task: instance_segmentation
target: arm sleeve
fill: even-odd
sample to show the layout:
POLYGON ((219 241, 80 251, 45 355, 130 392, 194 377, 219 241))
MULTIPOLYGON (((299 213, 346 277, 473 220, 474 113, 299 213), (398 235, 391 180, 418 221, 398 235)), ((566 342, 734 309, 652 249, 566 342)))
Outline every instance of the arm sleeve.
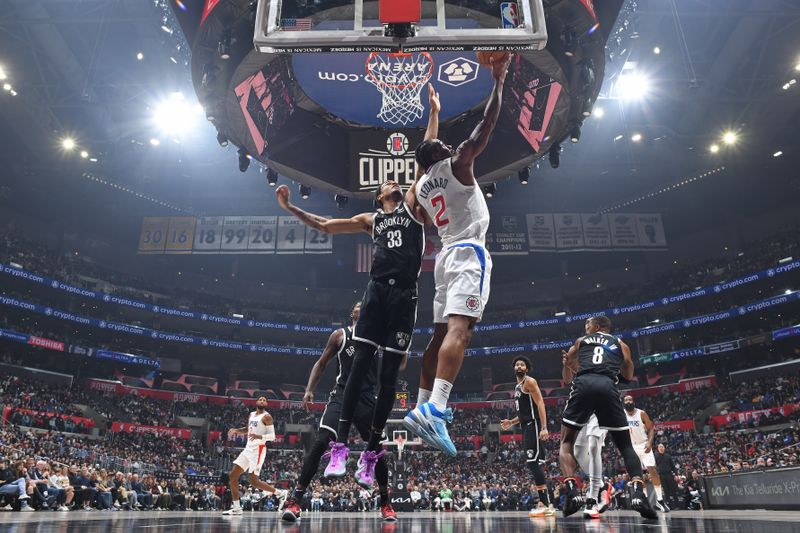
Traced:
POLYGON ((267 426, 267 431, 265 435, 265 441, 269 442, 271 441, 275 441, 276 439, 276 435, 274 427, 274 425, 271 425, 267 426))

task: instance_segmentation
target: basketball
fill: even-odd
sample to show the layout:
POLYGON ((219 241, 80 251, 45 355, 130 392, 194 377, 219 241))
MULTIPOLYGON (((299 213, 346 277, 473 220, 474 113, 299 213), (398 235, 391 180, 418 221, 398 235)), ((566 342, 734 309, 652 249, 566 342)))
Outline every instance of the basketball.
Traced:
POLYGON ((496 63, 502 62, 508 56, 509 52, 503 51, 480 51, 476 53, 478 62, 482 65, 491 69, 492 65, 492 61, 496 63))

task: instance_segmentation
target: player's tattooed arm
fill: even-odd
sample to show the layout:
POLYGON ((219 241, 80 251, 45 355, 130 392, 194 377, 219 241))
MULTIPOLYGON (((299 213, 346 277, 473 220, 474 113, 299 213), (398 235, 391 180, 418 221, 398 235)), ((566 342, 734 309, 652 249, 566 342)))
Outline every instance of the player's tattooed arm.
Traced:
POLYGON ((305 391, 303 399, 303 406, 310 411, 311 404, 314 400, 314 392, 329 362, 336 354, 344 342, 345 337, 343 330, 338 329, 330 335, 322 354, 312 368, 305 391))
POLYGON ((501 420, 501 429, 505 431, 509 429, 513 426, 519 424, 520 421, 518 417, 514 418, 509 420, 510 419, 505 419, 501 420))
POLYGON ((547 429, 547 418, 544 400, 537 382, 534 378, 528 376, 524 386, 525 390, 532 396, 533 400, 538 406, 538 415, 543 427, 540 431, 539 438, 546 440, 549 436, 549 433, 547 429))
POLYGON ((281 185, 275 191, 278 202, 282 208, 291 213, 303 223, 321 232, 333 234, 354 233, 366 232, 371 234, 372 228, 372 214, 368 213, 359 214, 347 219, 328 219, 312 213, 309 213, 293 205, 290 201, 290 192, 287 186, 281 185))
POLYGON ((578 350, 580 343, 583 339, 581 336, 575 343, 568 352, 566 351, 562 351, 562 379, 565 384, 571 383, 579 368, 578 361, 578 350))

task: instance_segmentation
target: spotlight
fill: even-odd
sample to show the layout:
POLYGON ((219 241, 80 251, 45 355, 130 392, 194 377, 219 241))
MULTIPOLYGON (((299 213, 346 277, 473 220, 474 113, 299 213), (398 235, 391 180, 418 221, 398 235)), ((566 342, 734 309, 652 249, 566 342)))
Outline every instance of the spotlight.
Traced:
POLYGON ((732 145, 736 143, 738 138, 738 135, 734 132, 732 131, 728 131, 724 133, 722 138, 724 143, 728 145, 732 145))
POLYGON ((74 149, 76 145, 75 141, 71 138, 69 137, 65 137, 67 138, 62 139, 61 144, 63 149, 67 151, 70 151, 74 149))
POLYGON ((238 163, 240 172, 245 172, 248 170, 250 163, 250 159, 247 153, 244 148, 239 148, 238 153, 238 163))
POLYGON ((796 64, 794 68, 796 72, 797 71, 800 72, 800 62, 796 64))
POLYGON ((720 148, 719 147, 717 144, 713 144, 709 147, 709 151, 714 154, 718 153, 720 148))
POLYGON ((564 43, 565 51, 565 55, 569 57, 573 57, 577 48, 578 40, 575 33, 571 28, 567 28, 562 34, 562 38, 564 43))
POLYGON ((592 116, 596 117, 597 118, 603 118, 605 113, 603 108, 601 107, 596 107, 592 112, 592 116))
POLYGON ((334 199, 338 209, 343 210, 347 204, 349 200, 348 196, 337 194, 335 194, 334 199))
POLYGON ((227 30, 223 33, 218 45, 218 51, 220 58, 226 60, 230 58, 231 50, 231 30, 227 30))
POLYGON ((311 188, 305 185, 301 184, 299 186, 299 192, 302 199, 306 200, 310 197, 311 188))
POLYGON ((155 147, 160 145, 160 140, 156 138, 151 138, 149 142, 150 142, 151 145, 155 147))
POLYGON ((4 80, 7 79, 7 76, 3 68, 1 66, 0 69, 0 80, 4 80))
POLYGON ((548 159, 549 157, 549 162, 552 168, 558 168, 560 164, 560 159, 561 147, 560 143, 556 143, 552 145, 552 146, 549 152, 548 159))
POLYGON ((216 73, 217 67, 210 63, 206 63, 203 67, 203 74, 202 78, 201 83, 204 88, 208 88, 208 87, 216 82, 216 73))
POLYGON ((774 153, 773 152, 773 157, 776 158, 777 158, 783 155, 783 152, 779 150, 774 153))
POLYGON ((525 167, 518 172, 518 176, 519 182, 523 185, 528 185, 531 172, 531 171, 530 167, 525 167))
POLYGON ((138 52, 136 56, 136 59, 140 61, 142 61, 144 58, 144 54, 142 52, 138 52))
POLYGON ((217 141, 221 147, 227 147, 229 143, 229 141, 227 137, 223 132, 219 131, 217 134, 217 141))
POLYGON ((632 141, 635 142, 640 142, 642 139, 642 135, 639 133, 634 133, 631 138, 632 141))
POLYGON ((495 183, 491 183, 493 184, 486 185, 483 187, 483 191, 487 199, 488 198, 492 198, 496 192, 496 188, 497 188, 495 183))
POLYGON ((572 125, 570 129, 570 139, 573 144, 579 142, 581 135, 581 125, 577 123, 572 125))
POLYGON ((661 50, 659 46, 655 46, 653 49, 653 53, 656 55, 659 55, 661 52, 661 50))
POLYGON ((266 174, 266 178, 269 185, 269 186, 274 187, 276 186, 278 179, 278 173, 274 170, 270 168, 268 168, 266 174))
POLYGON ((80 152, 80 157, 84 159, 87 159, 89 155, 87 151, 85 150, 84 150, 80 152))
POLYGON ((3 85, 3 89, 8 92, 12 90, 12 88, 11 84, 7 83, 4 83, 3 85))
POLYGON ((615 86, 615 91, 620 98, 627 100, 638 100, 648 95, 650 88, 650 81, 643 75, 631 72, 621 74, 618 79, 615 86))

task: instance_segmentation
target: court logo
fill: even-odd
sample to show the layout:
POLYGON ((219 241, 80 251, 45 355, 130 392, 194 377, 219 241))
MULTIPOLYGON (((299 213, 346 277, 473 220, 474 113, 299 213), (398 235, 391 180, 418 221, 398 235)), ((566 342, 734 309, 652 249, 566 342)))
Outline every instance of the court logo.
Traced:
POLYGON ((410 339, 410 334, 402 332, 397 332, 396 335, 396 340, 399 347, 403 348, 409 343, 410 339))
POLYGON ((480 66, 478 62, 461 57, 459 57, 450 61, 440 64, 437 78, 439 82, 455 87, 461 86, 477 79, 480 66))
POLYGON ((402 133, 396 132, 398 133, 392 133, 387 139, 386 147, 388 152, 392 155, 397 157, 405 155, 409 148, 408 138, 402 133))
POLYGON ((469 296, 466 300, 466 304, 467 308, 471 311, 476 311, 479 309, 480 305, 480 301, 477 297, 473 296, 469 296))

